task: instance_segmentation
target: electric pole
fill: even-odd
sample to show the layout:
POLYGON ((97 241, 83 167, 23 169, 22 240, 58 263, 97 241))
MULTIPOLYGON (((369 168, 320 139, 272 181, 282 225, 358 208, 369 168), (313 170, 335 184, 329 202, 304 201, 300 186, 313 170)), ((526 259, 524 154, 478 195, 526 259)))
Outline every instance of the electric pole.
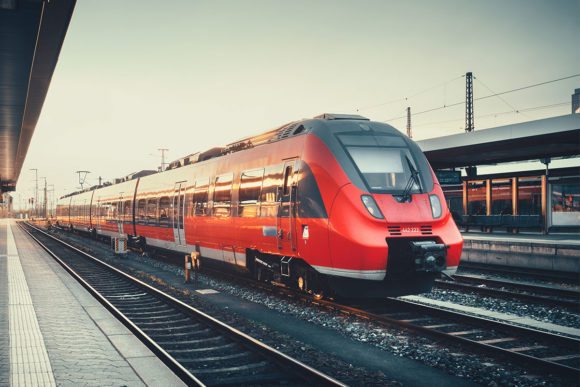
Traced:
POLYGON ((44 180, 44 188, 43 213, 45 218, 47 218, 47 182, 46 177, 42 177, 44 180))
POLYGON ((54 190, 55 192, 54 184, 51 184, 47 186, 51 188, 48 189, 49 197, 49 213, 51 219, 53 217, 54 199, 54 190))
POLYGON ((35 210, 37 205, 38 199, 38 169, 34 168, 29 169, 35 171, 35 193, 33 206, 32 211, 34 215, 36 212, 35 210))
POLYGON ((162 173, 165 169, 165 152, 169 151, 169 149, 165 148, 158 148, 158 152, 159 150, 161 153, 161 171, 162 173))
POLYGON ((467 72, 466 75, 466 120, 465 131, 470 132, 474 131, 473 98, 473 77, 472 72, 467 72))
POLYGON ((407 114, 407 136, 410 138, 412 138, 411 121, 411 108, 409 107, 408 106, 406 110, 407 114))

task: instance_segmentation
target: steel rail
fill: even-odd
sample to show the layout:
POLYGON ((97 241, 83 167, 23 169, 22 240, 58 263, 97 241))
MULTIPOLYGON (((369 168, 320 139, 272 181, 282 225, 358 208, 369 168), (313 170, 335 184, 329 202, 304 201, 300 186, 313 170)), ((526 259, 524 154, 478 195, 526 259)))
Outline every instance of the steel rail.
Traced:
MULTIPOLYGON (((459 344, 492 355, 510 359, 533 370, 551 373, 576 380, 580 377, 580 369, 513 351, 494 345, 487 344, 456 335, 451 335, 441 331, 391 317, 375 313, 355 304, 324 299, 318 300, 307 294, 282 286, 274 286, 243 277, 236 276, 212 269, 206 266, 204 270, 224 278, 242 283, 264 291, 280 293, 284 296, 302 300, 310 303, 343 313, 357 316, 390 327, 399 327, 428 336, 435 337, 459 344)), ((391 308, 386 310, 391 312, 403 309, 413 309, 432 316, 439 316, 453 322, 461 321, 467 324, 491 327, 494 331, 520 335, 526 338, 532 338, 546 342, 563 346, 576 348, 580 353, 580 340, 552 333, 512 324, 508 322, 499 321, 417 303, 399 299, 389 298, 379 301, 391 308)))
POLYGON ((572 289, 536 284, 510 280, 460 274, 454 274, 453 278, 462 282, 470 283, 487 284, 500 287, 506 287, 534 293, 572 299, 577 299, 580 303, 580 291, 572 289))
MULTIPOLYGON (((341 382, 277 350, 242 332, 195 308, 106 263, 91 255, 53 236, 34 226, 27 224, 31 228, 54 241, 127 280, 162 299, 170 304, 188 312, 205 323, 225 333, 248 348, 252 348, 267 358, 272 359, 284 369, 291 370, 298 378, 319 385, 345 386, 341 382)), ((21 226, 31 237, 92 294, 156 354, 166 364, 185 382, 189 385, 205 385, 200 379, 191 373, 125 315, 79 275, 73 268, 68 265, 28 230, 21 226)))
POLYGON ((388 327, 399 327, 428 336, 446 340, 492 355, 512 360, 535 371, 554 374, 575 380, 580 379, 580 369, 507 349, 494 345, 483 343, 456 335, 452 335, 436 329, 422 326, 413 322, 409 322, 386 315, 405 310, 417 311, 424 314, 441 318, 453 323, 461 322, 464 324, 479 327, 487 327, 495 332, 504 334, 504 336, 517 335, 520 340, 539 341, 569 348, 576 348, 580 354, 580 340, 578 339, 505 322, 422 304, 411 301, 394 298, 389 298, 377 301, 379 307, 384 307, 384 314, 373 312, 367 307, 348 301, 321 299, 315 299, 309 295, 284 286, 274 286, 237 276, 226 274, 220 271, 209 269, 213 274, 246 284, 255 288, 272 293, 274 292, 332 310, 366 319, 388 327))
POLYGON ((444 280, 436 280, 435 284, 439 288, 462 291, 469 291, 495 297, 507 298, 511 298, 519 300, 552 306, 559 306, 569 308, 579 308, 580 304, 578 300, 556 298, 545 295, 516 292, 505 289, 500 289, 497 287, 510 287, 530 292, 539 291, 540 288, 531 286, 527 288, 523 286, 512 286, 513 283, 493 280, 467 280, 461 279, 457 276, 453 276, 461 282, 455 282, 444 280), (481 287, 476 284, 486 285, 486 287, 481 287))

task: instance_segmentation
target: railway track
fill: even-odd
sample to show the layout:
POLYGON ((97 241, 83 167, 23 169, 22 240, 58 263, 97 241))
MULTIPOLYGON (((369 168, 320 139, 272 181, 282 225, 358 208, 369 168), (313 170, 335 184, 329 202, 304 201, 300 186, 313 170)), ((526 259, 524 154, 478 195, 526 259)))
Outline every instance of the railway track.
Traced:
POLYGON ((387 299, 361 303, 354 301, 317 300, 307 295, 283 286, 273 286, 214 270, 206 266, 204 270, 233 282, 237 282, 272 293, 278 293, 285 297, 302 300, 324 308, 359 317, 390 327, 400 327, 424 335, 456 343, 463 347, 520 364, 536 373, 548 373, 576 381, 580 378, 580 340, 560 335, 519 326, 503 322, 438 308, 400 299, 387 299))
POLYGON ((456 274, 452 278, 456 281, 442 280, 436 280, 436 286, 440 288, 461 291, 466 291, 488 295, 495 297, 506 298, 511 298, 526 302, 531 302, 550 306, 577 309, 580 307, 580 292, 575 290, 504 280, 486 278, 481 276, 461 275, 456 274))
POLYGON ((456 343, 462 347, 520 364, 535 373, 553 374, 576 382, 580 377, 580 339, 520 326, 507 322, 494 320, 396 298, 361 302, 350 300, 320 300, 298 291, 288 288, 281 284, 275 286, 211 269, 206 266, 205 270, 212 274, 234 282, 239 282, 264 291, 299 300, 342 313, 359 317, 378 323, 387 327, 400 327, 430 337, 456 343))
POLYGON ((259 341, 168 295, 33 226, 21 226, 24 230, 134 333, 166 364, 189 385, 344 385, 330 377, 264 344, 259 341))
POLYGON ((215 275, 269 292, 278 293, 285 297, 302 300, 320 307, 363 318, 388 327, 400 327, 427 336, 459 344, 461 347, 520 364, 535 373, 551 374, 571 380, 577 381, 580 377, 580 339, 524 327, 501 321, 494 320, 396 298, 361 302, 349 300, 319 300, 305 294, 283 286, 274 286, 208 269, 215 275))
MULTIPOLYGON (((400 299, 388 299, 362 304, 338 304, 338 309, 388 325, 401 327, 456 343, 519 363, 535 372, 550 373, 576 381, 580 376, 580 340, 551 333, 523 327, 504 322, 475 316, 400 299)), ((334 307, 333 303, 329 306, 334 307)))

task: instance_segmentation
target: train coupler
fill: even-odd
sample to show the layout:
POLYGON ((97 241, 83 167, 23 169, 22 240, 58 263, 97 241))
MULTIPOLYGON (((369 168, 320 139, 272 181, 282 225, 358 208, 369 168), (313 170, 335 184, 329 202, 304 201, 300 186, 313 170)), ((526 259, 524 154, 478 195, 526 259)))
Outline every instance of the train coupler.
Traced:
POLYGON ((410 242, 416 271, 433 272, 440 272, 446 268, 447 245, 438 243, 434 241, 413 241, 410 242))

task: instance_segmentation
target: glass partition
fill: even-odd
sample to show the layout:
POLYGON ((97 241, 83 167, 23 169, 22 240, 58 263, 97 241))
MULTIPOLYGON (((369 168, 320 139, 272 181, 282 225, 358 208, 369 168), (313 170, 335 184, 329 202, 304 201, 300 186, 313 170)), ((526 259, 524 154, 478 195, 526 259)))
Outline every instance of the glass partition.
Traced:
POLYGON ((522 177, 518 178, 518 215, 541 215, 541 203, 542 191, 541 176, 536 176, 534 177, 522 177))
POLYGON ((493 215, 502 215, 513 214, 512 201, 511 179, 493 179, 491 189, 492 206, 491 213, 493 215))
POLYGON ((467 189, 468 201, 467 211, 469 215, 486 215, 486 185, 485 181, 469 181, 467 189))
POLYGON ((463 206, 463 185, 447 185, 443 187, 444 193, 445 198, 449 209, 454 216, 460 215, 464 215, 463 206))
POLYGON ((580 183, 579 179, 567 179, 551 184, 551 188, 552 224, 554 226, 580 226, 580 183))

